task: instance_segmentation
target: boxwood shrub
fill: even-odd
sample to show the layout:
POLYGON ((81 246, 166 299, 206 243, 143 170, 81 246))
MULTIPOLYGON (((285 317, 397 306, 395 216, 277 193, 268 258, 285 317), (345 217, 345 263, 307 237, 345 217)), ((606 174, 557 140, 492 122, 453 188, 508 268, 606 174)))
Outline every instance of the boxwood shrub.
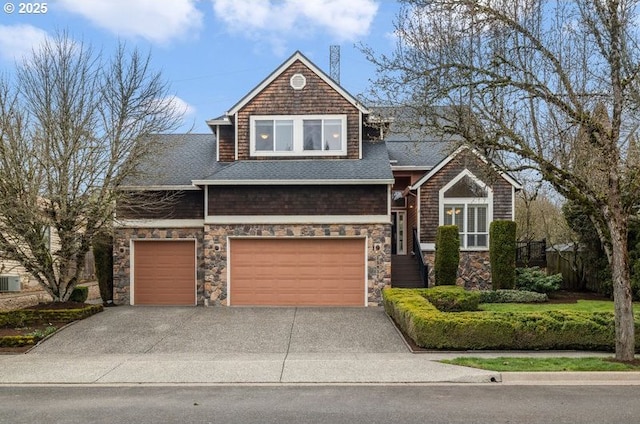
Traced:
POLYGON ((78 286, 73 289, 68 301, 75 302, 83 303, 87 300, 88 296, 88 287, 84 286, 78 286))
MULTIPOLYGON (((392 288, 383 290, 383 298, 385 310, 393 319, 403 332, 413 339, 418 346, 429 349, 473 350, 478 349, 519 349, 524 350, 559 349, 602 350, 613 351, 615 347, 614 313, 565 311, 523 312, 514 313, 486 311, 468 312, 442 312, 429 302, 421 290, 399 289, 392 288)), ((636 347, 640 346, 640 326, 636 320, 636 347)))
POLYGON ((516 268, 516 288, 519 290, 526 290, 541 293, 550 293, 560 289, 563 279, 562 274, 547 275, 546 273, 538 267, 532 267, 528 268, 516 268))
POLYGON ((458 268, 460 259, 459 249, 460 245, 458 227, 454 225, 445 225, 437 228, 434 265, 435 285, 456 285, 458 268))
POLYGON ((445 312, 477 311, 480 300, 480 294, 476 291, 469 291, 457 286, 439 286, 427 289, 421 289, 420 292, 425 298, 439 310, 445 312))

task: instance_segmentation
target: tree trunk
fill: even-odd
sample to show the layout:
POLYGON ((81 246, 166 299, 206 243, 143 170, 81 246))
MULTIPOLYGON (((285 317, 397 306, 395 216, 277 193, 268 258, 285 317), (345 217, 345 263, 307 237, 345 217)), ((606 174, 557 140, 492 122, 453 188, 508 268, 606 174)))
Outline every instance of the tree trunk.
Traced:
POLYGON ((615 316, 615 331, 616 335, 615 356, 618 361, 631 361, 634 359, 635 347, 635 331, 632 298, 630 279, 629 261, 627 245, 627 236, 628 224, 627 220, 620 216, 616 216, 614 219, 610 219, 608 224, 611 236, 611 265, 613 288, 615 316))

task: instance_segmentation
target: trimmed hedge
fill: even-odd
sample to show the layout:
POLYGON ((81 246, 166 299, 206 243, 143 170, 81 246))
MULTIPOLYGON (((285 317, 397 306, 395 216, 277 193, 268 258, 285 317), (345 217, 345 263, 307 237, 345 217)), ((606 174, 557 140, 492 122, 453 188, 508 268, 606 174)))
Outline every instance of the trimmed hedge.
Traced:
POLYGON ((55 332, 57 330, 54 326, 50 326, 43 330, 36 330, 31 333, 22 335, 4 336, 0 338, 0 347, 19 347, 33 345, 44 339, 55 332))
POLYGON ((32 335, 17 335, 15 336, 8 336, 0 337, 0 347, 20 347, 34 345, 38 343, 43 337, 32 335))
POLYGON ((434 265, 435 281, 435 285, 455 285, 457 280, 457 276, 460 257, 459 250, 460 246, 458 226, 453 225, 447 225, 437 227, 434 265))
POLYGON ((0 327, 24 327, 35 323, 44 322, 69 322, 86 318, 103 310, 103 305, 93 304, 79 309, 54 309, 50 310, 24 309, 8 311, 0 311, 0 327))
POLYGON ((543 293, 521 290, 509 290, 506 289, 502 290, 485 290, 479 291, 480 303, 539 303, 548 302, 548 296, 543 293))
MULTIPOLYGON (((422 290, 398 289, 391 288, 383 291, 384 306, 387 314, 391 316, 403 332, 413 339, 419 347, 431 349, 447 349, 458 350, 481 349, 520 349, 524 350, 555 349, 604 350, 613 351, 615 347, 614 313, 561 311, 505 313, 485 311, 452 313, 440 311, 426 299, 422 290)), ((640 321, 636 321, 636 349, 640 344, 640 321)))
POLYGON ((515 285, 516 253, 516 224, 514 221, 498 220, 490 223, 490 259, 492 286, 493 290, 504 289, 513 289, 515 285))
POLYGON ((458 286, 439 286, 427 289, 423 289, 419 292, 440 311, 445 312, 477 311, 480 300, 480 294, 476 291, 470 291, 458 286))

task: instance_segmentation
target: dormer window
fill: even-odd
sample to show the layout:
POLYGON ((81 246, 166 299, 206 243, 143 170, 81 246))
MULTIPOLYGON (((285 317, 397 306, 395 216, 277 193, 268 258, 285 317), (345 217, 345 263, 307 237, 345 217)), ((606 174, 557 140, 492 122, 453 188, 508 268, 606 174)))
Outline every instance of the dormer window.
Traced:
POLYGON ((250 120, 251 156, 337 156, 346 155, 346 115, 294 115, 292 116, 252 116, 250 120))

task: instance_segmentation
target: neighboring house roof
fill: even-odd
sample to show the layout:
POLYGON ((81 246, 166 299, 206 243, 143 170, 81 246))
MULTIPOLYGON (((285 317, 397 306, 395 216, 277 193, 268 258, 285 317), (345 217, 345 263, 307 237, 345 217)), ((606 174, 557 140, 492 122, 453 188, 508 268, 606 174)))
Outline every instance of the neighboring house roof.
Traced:
MULTIPOLYGON (((296 51, 293 55, 252 90, 230 109, 225 115, 227 116, 233 115, 241 109, 257 95, 262 91, 281 74, 285 71, 295 62, 299 60, 301 62, 325 82, 363 113, 368 114, 369 110, 363 106, 361 102, 338 84, 330 77, 314 64, 305 57, 300 51, 296 51)), ((207 124, 212 125, 230 124, 231 122, 225 119, 224 115, 207 121, 207 124)))
POLYGON ((547 252, 555 252, 553 251, 562 252, 581 252, 585 251, 585 247, 582 245, 574 243, 561 243, 563 244, 558 244, 551 246, 546 249, 547 252))
POLYGON ((207 177, 226 165, 216 161, 216 140, 214 134, 160 134, 153 136, 159 138, 160 147, 156 153, 148 157, 139 167, 140 172, 126 181, 124 188, 131 187, 137 187, 152 188, 156 187, 165 189, 171 186, 182 189, 192 186, 192 180, 207 177))
POLYGON ((275 160, 252 160, 238 161, 216 171, 205 178, 201 179, 194 178, 193 184, 225 185, 260 184, 387 184, 393 183, 393 177, 385 144, 378 142, 363 142, 363 159, 327 159, 275 160))

